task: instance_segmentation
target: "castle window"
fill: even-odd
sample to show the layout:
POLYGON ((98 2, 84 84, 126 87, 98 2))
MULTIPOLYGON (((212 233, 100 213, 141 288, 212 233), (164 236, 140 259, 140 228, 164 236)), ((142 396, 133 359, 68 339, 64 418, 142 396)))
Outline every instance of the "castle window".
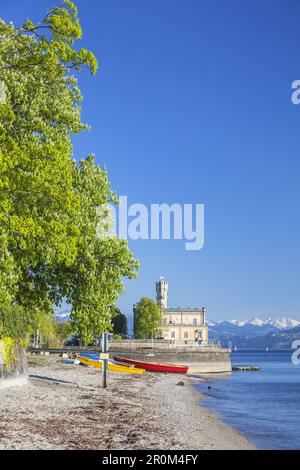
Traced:
POLYGON ((184 338, 187 339, 188 337, 188 332, 184 332, 184 338))
POLYGON ((197 324, 197 318, 194 318, 193 321, 193 325, 196 326, 197 324))
POLYGON ((171 338, 174 339, 175 339, 175 333, 173 330, 171 333, 171 338))

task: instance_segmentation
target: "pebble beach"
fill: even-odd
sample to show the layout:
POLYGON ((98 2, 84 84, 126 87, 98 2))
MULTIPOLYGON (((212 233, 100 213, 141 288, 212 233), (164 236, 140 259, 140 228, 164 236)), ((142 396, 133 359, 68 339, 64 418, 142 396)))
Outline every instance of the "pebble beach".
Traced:
POLYGON ((28 356, 29 378, 27 384, 0 389, 0 449, 66 449, 127 450, 148 449, 165 450, 254 449, 253 445, 237 431, 224 423, 211 412, 201 405, 201 395, 192 385, 196 382, 189 377, 170 374, 160 374, 146 373, 140 376, 126 374, 110 373, 108 379, 108 388, 103 390, 101 372, 95 368, 72 364, 65 364, 61 357, 28 356))

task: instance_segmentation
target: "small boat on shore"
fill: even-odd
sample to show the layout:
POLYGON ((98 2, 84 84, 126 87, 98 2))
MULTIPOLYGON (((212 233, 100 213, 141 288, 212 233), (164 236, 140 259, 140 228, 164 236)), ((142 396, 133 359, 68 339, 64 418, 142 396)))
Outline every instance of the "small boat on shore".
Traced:
MULTIPOLYGON (((119 365, 109 361, 108 364, 108 370, 112 372, 124 373, 133 374, 144 374, 145 370, 141 368, 137 368, 133 366, 119 365)), ((94 360, 82 355, 77 357, 80 363, 89 366, 95 367, 101 369, 102 369, 102 361, 100 360, 94 360)))
POLYGON ((174 373, 182 374, 186 374, 188 370, 188 366, 179 365, 167 364, 150 362, 146 362, 119 356, 114 356, 114 360, 119 363, 123 363, 133 365, 136 367, 141 368, 147 371, 155 372, 174 373))

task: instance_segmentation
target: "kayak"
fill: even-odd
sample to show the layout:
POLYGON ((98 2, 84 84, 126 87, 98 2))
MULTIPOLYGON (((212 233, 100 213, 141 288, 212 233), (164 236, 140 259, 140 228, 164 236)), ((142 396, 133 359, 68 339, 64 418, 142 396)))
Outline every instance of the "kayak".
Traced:
MULTIPOLYGON (((142 374, 146 371, 144 369, 136 368, 132 366, 130 367, 128 366, 115 364, 109 361, 108 364, 108 370, 112 372, 128 373, 133 374, 142 374)), ((77 358, 81 363, 86 365, 91 366, 102 369, 102 361, 89 359, 88 357, 82 356, 78 356, 77 358)))
POLYGON ((130 359, 126 357, 114 356, 115 361, 118 362, 134 365, 134 366, 143 368, 147 371, 156 372, 173 373, 186 374, 188 370, 188 366, 179 365, 165 364, 161 363, 147 362, 131 359, 130 359))
POLYGON ((80 355, 82 357, 87 357, 88 359, 95 360, 100 360, 100 356, 97 354, 91 353, 81 352, 80 355))
MULTIPOLYGON (((108 370, 112 372, 126 373, 133 374, 142 374, 146 371, 145 370, 140 368, 136 368, 132 366, 130 367, 128 366, 115 364, 109 361, 108 364, 108 370)), ((90 366, 102 369, 102 361, 97 360, 93 360, 85 356, 80 355, 76 358, 80 361, 80 363, 90 366)))
MULTIPOLYGON (((91 360, 98 361, 100 360, 100 355, 98 354, 93 353, 81 352, 80 355, 81 357, 85 357, 91 360)), ((110 358, 109 361, 110 362, 115 364, 115 361, 110 358)))

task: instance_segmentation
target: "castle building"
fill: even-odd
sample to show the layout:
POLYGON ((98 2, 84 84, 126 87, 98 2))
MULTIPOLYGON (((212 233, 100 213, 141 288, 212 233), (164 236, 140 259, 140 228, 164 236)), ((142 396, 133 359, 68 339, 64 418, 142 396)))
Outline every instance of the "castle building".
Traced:
POLYGON ((168 282, 161 276, 160 281, 156 282, 156 299, 161 311, 161 316, 160 325, 157 334, 160 338, 172 340, 195 341, 201 343, 207 343, 208 339, 208 329, 205 318, 206 310, 204 307, 200 308, 168 308, 167 304, 168 282))
POLYGON ((164 280, 163 276, 160 276, 160 281, 156 282, 156 298, 158 306, 162 309, 166 309, 167 307, 168 286, 168 282, 164 280))

